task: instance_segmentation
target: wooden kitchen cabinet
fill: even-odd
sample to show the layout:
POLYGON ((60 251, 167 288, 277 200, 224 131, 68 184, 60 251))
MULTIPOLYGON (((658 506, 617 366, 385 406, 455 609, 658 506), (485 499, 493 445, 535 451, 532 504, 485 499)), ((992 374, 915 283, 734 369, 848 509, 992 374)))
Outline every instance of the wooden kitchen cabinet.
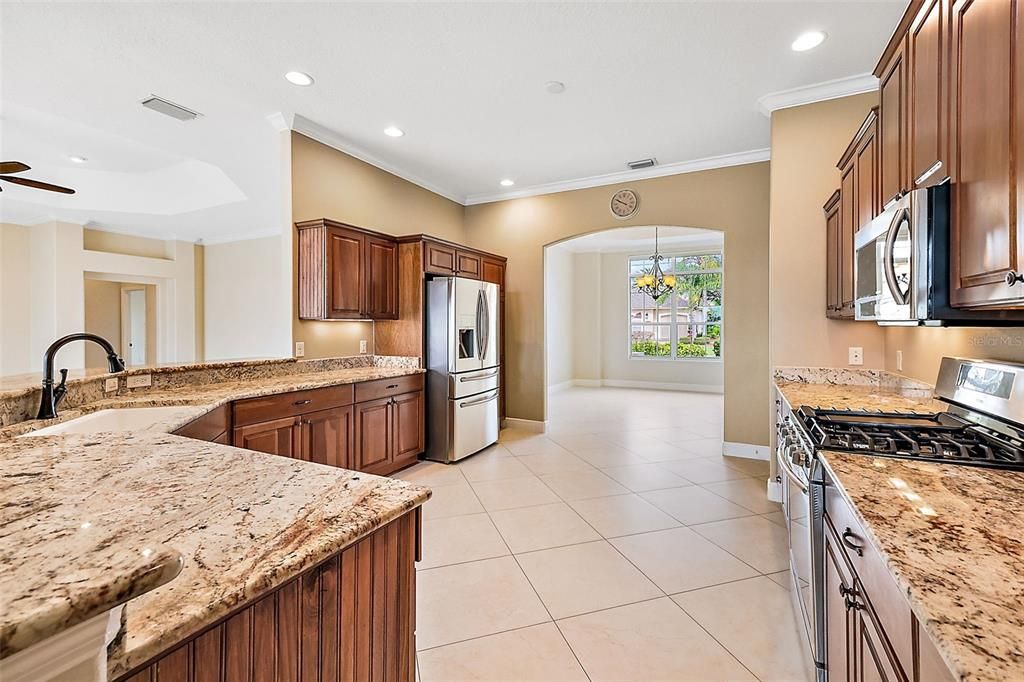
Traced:
POLYGON ((837 263, 836 270, 838 277, 838 306, 833 317, 841 319, 855 319, 854 265, 855 258, 854 237, 856 232, 869 223, 880 212, 879 197, 877 141, 877 107, 871 109, 837 164, 841 176, 838 229, 837 263))
POLYGON ((287 457, 301 459, 301 443, 298 417, 288 417, 235 427, 233 435, 233 444, 238 447, 265 453, 287 457))
POLYGON ((951 71, 957 77, 950 79, 953 180, 951 203, 951 303, 957 307, 989 307, 1010 308, 1024 306, 1024 285, 1017 277, 1024 265, 1024 247, 1019 230, 1024 218, 1021 183, 1024 178, 1024 130, 1024 93, 1020 92, 1024 82, 1024 49, 1021 45, 1022 11, 1021 3, 1002 0, 993 2, 958 0, 951 5, 951 71))
POLYGON ((823 209, 825 214, 826 230, 826 317, 839 317, 841 308, 840 277, 840 242, 841 220, 841 192, 837 189, 824 204, 823 209))
POLYGON ((389 469, 393 460, 392 453, 391 415, 391 398, 383 398, 357 404, 355 410, 355 463, 358 470, 373 473, 378 473, 389 469))
POLYGON ((456 272, 457 276, 474 279, 481 279, 481 258, 479 254, 460 250, 456 250, 456 261, 457 265, 456 272))
POLYGON ((392 432, 393 446, 392 461, 408 460, 410 457, 414 458, 425 449, 425 407, 424 394, 422 390, 397 396, 392 399, 392 432))
MULTIPOLYGON (((909 77, 909 134, 910 176, 912 188, 927 187, 942 183, 950 174, 948 157, 949 135, 948 91, 950 76, 953 72, 949 67, 949 0, 927 0, 921 4, 907 34, 909 77)), ((1005 0, 997 0, 998 5, 1005 0)))
POLYGON ((833 538, 826 532, 824 551, 825 630, 826 654, 826 662, 829 682, 838 682, 852 679, 850 672, 852 644, 852 621, 846 599, 853 589, 853 580, 841 558, 833 538))
POLYGON ((298 234, 298 267, 299 317, 303 319, 326 320, 349 319, 395 319, 398 314, 398 244, 386 235, 324 219, 296 223, 298 234))
POLYGON ((881 209, 910 189, 908 151, 908 128, 907 124, 908 90, 907 38, 899 42, 895 52, 885 65, 879 77, 878 151, 879 159, 879 200, 881 209))
POLYGON ((425 273, 447 276, 455 275, 457 271, 457 262, 456 247, 431 240, 423 240, 423 255, 424 259, 423 268, 425 273))
POLYGON ((302 459, 316 463, 350 469, 355 468, 352 454, 354 441, 354 406, 346 406, 311 413, 301 417, 302 459))

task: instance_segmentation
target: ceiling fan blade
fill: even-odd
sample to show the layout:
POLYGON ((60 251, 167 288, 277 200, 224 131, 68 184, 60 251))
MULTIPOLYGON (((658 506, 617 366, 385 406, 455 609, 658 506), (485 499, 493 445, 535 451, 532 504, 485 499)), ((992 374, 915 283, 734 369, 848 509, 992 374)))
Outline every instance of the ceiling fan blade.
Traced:
POLYGON ((5 174, 22 172, 30 169, 30 167, 22 162, 14 161, 6 161, 4 162, 0 162, 0 174, 5 174))
POLYGON ((0 181, 4 181, 33 188, 66 194, 74 194, 76 190, 26 178, 14 177, 0 176, 0 181))

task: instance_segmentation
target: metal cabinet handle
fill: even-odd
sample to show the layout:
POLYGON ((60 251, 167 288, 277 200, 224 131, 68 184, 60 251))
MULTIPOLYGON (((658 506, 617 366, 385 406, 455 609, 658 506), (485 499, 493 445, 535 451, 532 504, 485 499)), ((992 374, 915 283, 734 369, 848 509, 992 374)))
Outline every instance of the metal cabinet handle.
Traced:
POLYGON ((859 602, 854 598, 848 597, 844 599, 845 607, 847 611, 851 610, 860 610, 864 608, 864 605, 859 602))
POLYGON ((864 549, 862 545, 856 545, 850 538, 855 538, 859 539, 857 535, 853 533, 851 528, 847 527, 842 534, 842 540, 844 545, 849 549, 857 553, 858 556, 863 557, 864 549))
POLYGON ((1012 286, 1020 282, 1024 282, 1024 275, 1020 274, 1015 271, 1009 271, 1005 277, 1005 281, 1008 286, 1012 286))
POLYGON ((392 384, 386 386, 386 389, 394 389, 398 388, 398 384, 392 384))
POLYGON ((306 400, 302 400, 296 401, 292 405, 299 406, 306 405, 312 403, 312 399, 304 399, 306 400))

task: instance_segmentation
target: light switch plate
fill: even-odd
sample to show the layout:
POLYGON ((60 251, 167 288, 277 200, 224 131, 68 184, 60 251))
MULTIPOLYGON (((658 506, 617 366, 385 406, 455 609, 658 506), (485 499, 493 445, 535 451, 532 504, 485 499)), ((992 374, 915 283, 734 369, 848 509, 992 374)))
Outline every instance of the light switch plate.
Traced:
POLYGON ((863 347, 848 347, 848 364, 851 365, 858 366, 863 365, 863 347))
POLYGON ((304 346, 304 342, 295 342, 295 357, 299 358, 304 357, 305 353, 304 346))
POLYGON ((902 371, 903 367, 903 354, 902 350, 896 350, 896 371, 902 371))
POLYGON ((359 351, 362 354, 366 354, 368 351, 368 345, 367 340, 360 340, 359 351))
POLYGON ((106 378, 104 385, 104 391, 108 393, 117 391, 119 386, 117 377, 106 378))
POLYGON ((126 385, 129 389, 133 388, 148 387, 152 385, 152 374, 143 374, 141 375, 129 375, 126 380, 126 385))

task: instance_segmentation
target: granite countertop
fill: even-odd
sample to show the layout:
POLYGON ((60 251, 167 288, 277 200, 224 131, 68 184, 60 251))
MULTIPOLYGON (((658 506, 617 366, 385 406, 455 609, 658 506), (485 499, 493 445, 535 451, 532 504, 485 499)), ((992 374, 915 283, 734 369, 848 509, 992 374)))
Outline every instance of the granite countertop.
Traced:
POLYGON ((1021 513, 1024 502, 1024 473, 880 458, 826 451, 820 455, 884 558, 917 617, 941 653, 949 668, 964 680, 1024 680, 1024 537, 1021 533, 1021 513), (906 494, 913 493, 922 499, 910 501, 906 494))
POLYGON ((50 422, 25 422, 0 429, 0 492, 4 500, 0 518, 0 656, 7 656, 126 601, 124 628, 108 659, 110 676, 122 674, 229 613, 232 609, 279 585, 428 499, 430 491, 401 481, 174 436, 167 433, 226 402, 249 397, 419 373, 420 368, 360 367, 320 372, 177 387, 108 398, 65 413, 60 421, 100 409, 184 404, 195 408, 146 432, 13 438, 50 422))
POLYGON ((931 391, 874 385, 846 385, 784 382, 776 381, 777 387, 791 407, 795 409, 804 406, 849 410, 860 410, 923 413, 945 412, 947 408, 946 404, 931 397, 931 391))

